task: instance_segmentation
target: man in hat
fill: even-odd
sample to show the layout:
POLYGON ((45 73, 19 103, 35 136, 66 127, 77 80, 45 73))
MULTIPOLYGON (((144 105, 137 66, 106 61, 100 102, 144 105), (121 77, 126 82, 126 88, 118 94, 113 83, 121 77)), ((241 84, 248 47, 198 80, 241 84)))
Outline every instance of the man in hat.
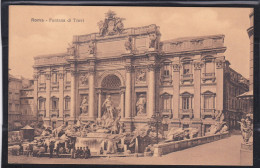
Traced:
POLYGON ((53 140, 52 142, 51 140, 50 144, 49 149, 50 147, 50 158, 54 157, 53 156, 54 146, 55 145, 53 140))

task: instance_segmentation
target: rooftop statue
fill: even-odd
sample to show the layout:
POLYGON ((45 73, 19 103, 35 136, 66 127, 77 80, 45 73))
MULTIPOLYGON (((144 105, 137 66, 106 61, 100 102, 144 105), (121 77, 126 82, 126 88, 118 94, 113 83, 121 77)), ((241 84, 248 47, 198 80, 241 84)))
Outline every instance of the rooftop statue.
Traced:
POLYGON ((116 17, 116 13, 113 11, 109 10, 106 14, 106 17, 104 21, 102 21, 102 20, 98 22, 99 30, 100 37, 101 36, 110 35, 121 34, 124 29, 124 25, 122 21, 125 20, 124 18, 116 17))

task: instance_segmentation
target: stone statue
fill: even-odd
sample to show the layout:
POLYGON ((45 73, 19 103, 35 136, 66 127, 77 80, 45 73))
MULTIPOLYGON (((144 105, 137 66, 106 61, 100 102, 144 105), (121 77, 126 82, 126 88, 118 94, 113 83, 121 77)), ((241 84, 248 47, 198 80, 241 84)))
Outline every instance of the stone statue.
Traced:
POLYGON ((104 21, 100 21, 98 22, 99 30, 99 35, 102 36, 108 35, 121 34, 124 29, 124 25, 122 21, 124 20, 124 18, 116 17, 116 13, 112 11, 108 11, 106 14, 106 17, 104 21))
POLYGON ((75 56, 76 50, 75 44, 69 44, 69 48, 67 50, 68 54, 72 56, 75 56))
POLYGON ((245 120, 243 117, 241 120, 241 122, 239 122, 241 127, 241 131, 244 143, 247 144, 249 143, 249 140, 253 134, 253 127, 252 118, 251 120, 250 116, 246 116, 245 120))
POLYGON ((87 98, 88 97, 84 96, 80 106, 82 116, 83 115, 87 115, 88 113, 88 103, 87 98))
POLYGON ((129 36, 125 43, 125 49, 128 51, 132 51, 132 38, 130 37, 129 36))
POLYGON ((137 111, 137 115, 142 115, 146 113, 145 104, 146 106, 146 99, 144 95, 142 93, 139 97, 139 98, 136 104, 137 111))
POLYGON ((149 37, 150 41, 149 42, 149 48, 156 48, 157 46, 157 38, 156 34, 150 34, 149 37))
POLYGON ((95 52, 95 44, 92 40, 89 44, 89 54, 94 54, 95 52))
POLYGON ((102 106, 103 107, 107 108, 106 109, 105 112, 102 117, 105 119, 108 118, 113 119, 113 107, 111 99, 111 97, 112 96, 108 95, 102 106))

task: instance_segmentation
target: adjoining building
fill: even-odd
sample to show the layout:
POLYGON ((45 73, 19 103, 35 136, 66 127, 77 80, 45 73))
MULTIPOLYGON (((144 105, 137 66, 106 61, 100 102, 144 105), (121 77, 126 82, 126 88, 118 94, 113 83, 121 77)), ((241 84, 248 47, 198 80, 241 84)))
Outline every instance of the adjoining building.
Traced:
POLYGON ((99 21, 99 32, 85 35, 76 35, 66 53, 38 56, 34 57, 34 109, 40 118, 47 124, 56 127, 62 124, 74 124, 77 120, 86 121, 93 121, 102 118, 106 99, 111 99, 111 105, 121 116, 120 122, 124 123, 126 130, 130 131, 139 126, 148 122, 155 113, 159 113, 164 116, 169 129, 173 127, 195 127, 199 129, 199 134, 204 135, 215 121, 216 116, 223 116, 230 127, 232 127, 241 114, 236 112, 239 105, 235 100, 236 96, 248 91, 248 80, 229 67, 230 63, 225 58, 224 53, 226 49, 224 45, 224 35, 216 35, 182 38, 164 41, 160 40, 161 35, 159 27, 154 24, 143 27, 129 28, 125 29, 121 18, 117 17, 114 12, 109 11, 104 21, 99 21))
POLYGON ((20 121, 21 117, 20 108, 20 91, 22 87, 22 80, 19 78, 9 74, 8 92, 8 130, 13 130, 18 129, 22 127, 22 125, 20 121))
POLYGON ((8 130, 17 130, 21 128, 27 124, 32 122, 33 121, 37 121, 37 115, 36 111, 33 110, 34 105, 33 92, 33 80, 31 80, 21 77, 17 77, 10 74, 9 74, 8 95, 8 130))
POLYGON ((251 9, 250 16, 249 14, 250 22, 250 26, 247 30, 248 35, 250 40, 250 54, 249 61, 250 59, 249 78, 249 91, 238 96, 238 99, 244 102, 245 102, 246 106, 245 108, 240 108, 239 110, 245 114, 253 114, 253 93, 254 77, 253 79, 254 73, 253 74, 254 68, 254 9, 251 9))
POLYGON ((22 116, 21 120, 23 124, 23 126, 27 124, 29 124, 34 121, 37 121, 37 114, 35 110, 34 112, 34 97, 33 99, 34 93, 34 88, 33 84, 34 80, 24 79, 22 81, 23 85, 22 89, 20 91, 20 111, 22 116))

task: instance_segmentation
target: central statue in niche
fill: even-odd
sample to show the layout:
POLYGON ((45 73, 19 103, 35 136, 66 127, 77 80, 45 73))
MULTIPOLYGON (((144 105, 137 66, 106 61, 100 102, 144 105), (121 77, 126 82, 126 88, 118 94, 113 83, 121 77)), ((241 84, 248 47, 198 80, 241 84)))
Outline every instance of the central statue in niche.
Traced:
MULTIPOLYGON (((108 128, 113 130, 117 130, 118 128, 119 121, 120 119, 120 115, 118 114, 118 110, 114 107, 111 99, 111 95, 107 95, 107 96, 102 106, 103 110, 103 114, 101 118, 101 123, 100 123, 102 127, 108 129, 108 128)), ((118 131, 113 131, 116 132, 118 131)))
POLYGON ((105 107, 105 110, 102 117, 104 119, 108 119, 106 118, 112 119, 114 118, 113 111, 114 108, 112 104, 111 97, 112 96, 108 95, 102 106, 103 107, 105 107))

